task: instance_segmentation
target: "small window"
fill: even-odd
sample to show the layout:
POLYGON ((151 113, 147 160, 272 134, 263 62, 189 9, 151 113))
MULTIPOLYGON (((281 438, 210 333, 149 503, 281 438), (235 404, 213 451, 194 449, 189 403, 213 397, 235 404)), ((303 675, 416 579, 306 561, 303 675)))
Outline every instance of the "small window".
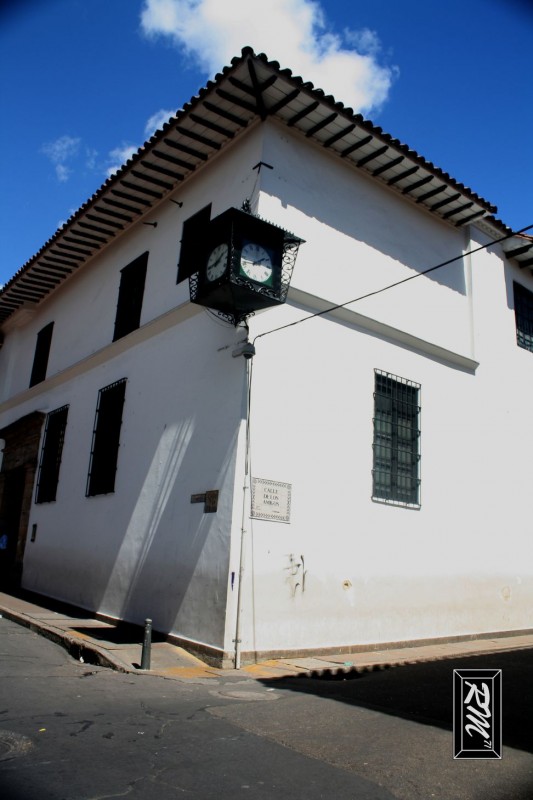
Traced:
POLYGON ((63 447, 69 407, 66 405, 47 414, 38 472, 36 495, 35 503, 42 503, 55 501, 56 497, 63 447))
POLYGON ((514 300, 517 340, 518 346, 533 352, 533 293, 520 284, 516 283, 513 284, 514 290, 514 300))
POLYGON ((110 493, 114 492, 123 408, 125 396, 126 378, 103 388, 99 392, 93 434, 88 477, 87 483, 86 496, 91 496, 110 493))
POLYGON ((29 387, 31 387, 45 380, 51 344, 54 322, 52 322, 47 325, 38 333, 29 387))
POLYGON ((121 275, 114 330, 113 341, 121 338, 139 327, 143 300, 148 258, 148 252, 146 252, 121 270, 121 275))
POLYGON ((377 370, 375 371, 373 461, 373 499, 404 505, 420 505, 420 480, 419 476, 420 410, 419 401, 420 385, 377 370))
POLYGON ((183 222, 183 226, 177 282, 178 284, 188 278, 195 273, 199 271, 205 258, 206 233, 211 217, 211 203, 183 222))

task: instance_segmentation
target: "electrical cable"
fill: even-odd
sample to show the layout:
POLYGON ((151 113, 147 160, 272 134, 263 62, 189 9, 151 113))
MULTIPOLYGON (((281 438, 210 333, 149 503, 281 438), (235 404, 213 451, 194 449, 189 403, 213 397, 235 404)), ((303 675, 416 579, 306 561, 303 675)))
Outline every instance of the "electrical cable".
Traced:
POLYGON ((511 233, 440 263, 427 269, 407 277, 381 288, 340 304, 333 305, 323 310, 257 335, 251 343, 255 345, 257 339, 296 325, 306 321, 332 312, 373 296, 377 295, 448 265, 465 257, 485 249, 505 240, 513 237, 533 228, 533 224, 511 233))

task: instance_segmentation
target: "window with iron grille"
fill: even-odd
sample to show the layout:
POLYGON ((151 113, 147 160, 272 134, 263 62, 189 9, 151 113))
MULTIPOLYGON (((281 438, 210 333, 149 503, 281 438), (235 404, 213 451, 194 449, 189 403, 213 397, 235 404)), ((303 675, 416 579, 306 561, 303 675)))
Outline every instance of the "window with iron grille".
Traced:
POLYGON ((55 501, 56 497, 63 447, 69 407, 66 405, 47 414, 39 465, 35 503, 42 503, 55 501))
POLYGON ((126 380, 125 378, 99 390, 92 441, 86 496, 91 496, 110 493, 114 492, 123 408, 125 396, 126 380))
POLYGON ((513 284, 514 292, 514 300, 517 340, 518 346, 528 350, 533 351, 533 293, 520 284, 516 283, 513 284))
POLYGON ((420 479, 419 475, 420 449, 420 407, 419 403, 420 385, 382 371, 375 370, 373 458, 373 499, 404 505, 420 505, 420 479))
POLYGON ((141 315, 148 258, 147 251, 121 270, 121 276, 116 313, 113 341, 121 338, 139 327, 141 315))
POLYGON ((51 344, 54 322, 52 322, 47 325, 38 333, 29 387, 31 387, 45 380, 51 344))

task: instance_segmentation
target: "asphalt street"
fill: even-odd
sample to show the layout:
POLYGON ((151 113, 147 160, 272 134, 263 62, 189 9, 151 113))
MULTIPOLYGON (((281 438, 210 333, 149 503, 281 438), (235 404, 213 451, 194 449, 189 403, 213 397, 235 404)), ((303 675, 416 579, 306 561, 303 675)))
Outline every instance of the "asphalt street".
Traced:
POLYGON ((232 677, 190 681, 169 680, 151 675, 123 674, 74 660, 61 647, 16 624, 0 618, 0 797, 4 800, 94 800, 116 797, 141 798, 145 800, 189 797, 201 800, 247 796, 260 799, 281 796, 290 800, 329 798, 362 800, 530 800, 533 796, 533 738, 528 724, 532 713, 531 670, 533 651, 527 650, 482 657, 411 665, 385 671, 348 674, 344 680, 293 678, 270 682, 232 677), (452 669, 462 667, 495 667, 503 669, 504 747, 502 760, 460 761, 452 759, 452 669))

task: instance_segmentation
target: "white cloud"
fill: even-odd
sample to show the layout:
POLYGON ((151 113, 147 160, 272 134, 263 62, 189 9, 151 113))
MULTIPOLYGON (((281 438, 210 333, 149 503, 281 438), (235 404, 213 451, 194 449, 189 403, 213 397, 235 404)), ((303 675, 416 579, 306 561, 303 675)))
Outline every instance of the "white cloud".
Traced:
POLYGON ((72 171, 68 163, 78 155, 81 139, 65 135, 53 141, 44 144, 41 149, 42 153, 47 156, 54 166, 58 181, 62 182, 66 182, 69 178, 72 171))
POLYGON ((42 150, 43 153, 48 156, 52 163, 63 163, 77 154, 79 149, 80 139, 64 135, 53 141, 43 145, 42 150))
POLYGON ((344 35, 346 42, 356 49, 360 54, 369 54, 377 57, 381 49, 381 43, 375 31, 373 31, 367 28, 365 28, 355 31, 348 29, 344 29, 344 35))
POLYGON ((146 139, 153 135, 154 132, 159 129, 174 115, 174 111, 166 109, 161 109, 156 112, 147 120, 144 132, 146 139))
POLYGON ((55 165, 56 176, 59 182, 66 182, 69 178, 72 170, 63 163, 59 163, 55 165))
MULTIPOLYGON (((107 158, 106 175, 109 177, 120 169, 126 161, 132 157, 138 150, 138 146, 125 143, 110 151, 107 158)), ((174 115, 174 111, 166 109, 161 109, 150 116, 145 125, 144 134, 147 139, 174 115)), ((95 151, 94 156, 97 156, 95 151)))
POLYGON ((94 148, 86 148, 85 157, 86 161, 85 162, 85 166, 91 171, 97 168, 98 163, 97 161, 98 155, 98 151, 94 148))
POLYGON ((108 156, 109 163, 106 169, 106 173, 108 177, 115 173, 121 166, 137 152, 138 147, 134 145, 124 144, 112 150, 108 156))
POLYGON ((68 220, 71 216, 75 214, 78 209, 75 207, 71 207, 68 211, 68 217, 65 219, 60 219, 57 224, 57 228, 58 230, 62 228, 68 221, 68 220))
POLYGON ((195 61, 207 74, 212 75, 230 62, 232 56, 239 55, 243 46, 249 45, 303 77, 358 111, 377 109, 386 99, 397 70, 377 63, 381 44, 375 32, 369 30, 333 32, 328 28, 326 17, 319 3, 307 0, 228 0, 145 0, 141 18, 142 29, 147 36, 169 36, 178 48, 195 61))
MULTIPOLYGON (((129 159, 138 151, 139 147, 128 143, 124 143, 109 152, 106 163, 105 170, 106 176, 109 177, 119 170, 124 164, 129 159)), ((146 140, 158 129, 172 117, 174 112, 166 109, 161 109, 150 116, 145 125, 144 133, 146 140)), ((97 153, 95 151, 89 155, 93 155, 93 163, 95 162, 97 153)))

